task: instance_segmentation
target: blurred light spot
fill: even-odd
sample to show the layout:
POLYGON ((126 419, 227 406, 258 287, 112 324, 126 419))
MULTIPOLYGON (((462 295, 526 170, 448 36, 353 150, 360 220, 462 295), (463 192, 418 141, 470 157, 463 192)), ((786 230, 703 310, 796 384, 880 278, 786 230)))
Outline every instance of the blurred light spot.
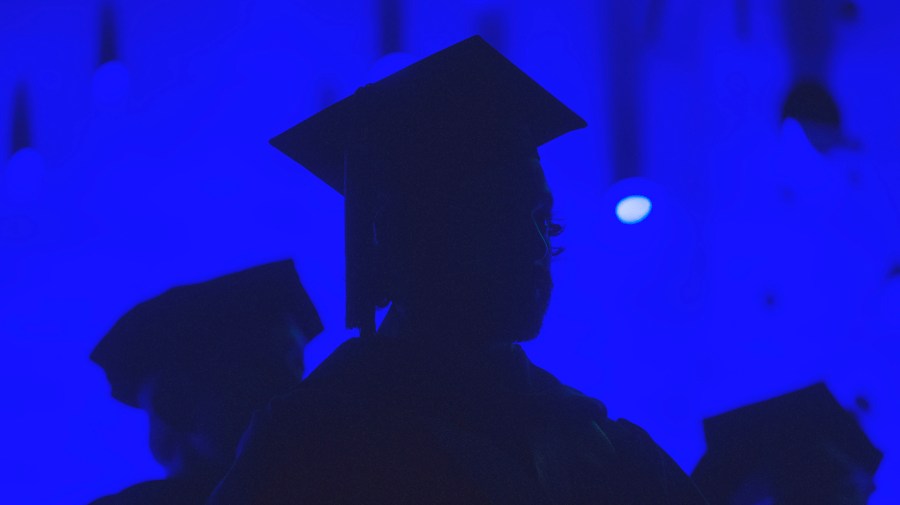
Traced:
POLYGON ((619 201, 616 207, 616 215, 621 222, 627 224, 635 224, 640 222, 647 218, 652 208, 652 204, 650 200, 644 196, 638 195, 634 195, 626 197, 619 201))
POLYGON ((95 103, 102 105, 111 105, 120 104, 127 97, 130 81, 129 74, 125 65, 118 61, 110 61, 102 65, 95 70, 93 77, 93 95, 95 103))
POLYGON ((4 200, 10 204, 17 206, 32 204, 40 200, 44 187, 44 164, 43 159, 39 152, 33 148, 28 147, 17 150, 8 161, 3 171, 2 186, 4 200))
POLYGON ((375 61, 367 73, 366 78, 366 83, 373 83, 386 77, 408 66, 416 60, 411 54, 403 52, 393 52, 385 55, 375 61))

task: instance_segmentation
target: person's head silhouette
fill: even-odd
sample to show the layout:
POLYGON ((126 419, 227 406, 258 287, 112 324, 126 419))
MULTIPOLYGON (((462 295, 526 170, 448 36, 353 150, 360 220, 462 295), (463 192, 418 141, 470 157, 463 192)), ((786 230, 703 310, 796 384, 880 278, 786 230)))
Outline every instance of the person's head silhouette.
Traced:
POLYGON ((359 328, 364 338, 351 338, 335 350, 293 393, 275 402, 250 427, 243 452, 208 503, 660 503, 699 504, 704 502, 684 474, 649 437, 631 424, 611 422, 602 403, 575 391, 529 361, 522 347, 513 343, 536 337, 550 298, 551 238, 561 230, 551 220, 552 200, 537 153, 538 147, 586 123, 479 37, 471 37, 362 89, 272 139, 273 145, 345 197, 348 327, 359 328), (390 310, 376 336, 374 308, 389 301, 390 310))
POLYGON ((276 137, 271 142, 346 197, 347 233, 348 325, 373 333, 372 310, 377 303, 393 302, 389 321, 402 320, 418 338, 447 337, 474 344, 529 340, 537 335, 550 295, 550 238, 561 230, 551 219, 552 200, 537 153, 537 147, 569 131, 585 126, 585 122, 481 39, 475 36, 433 55, 367 87, 276 137))
POLYGON ((221 478, 234 456, 238 442, 254 410, 262 407, 273 396, 287 392, 298 383, 302 374, 302 345, 323 330, 318 315, 300 283, 292 261, 286 260, 256 267, 201 283, 177 287, 138 305, 123 316, 93 350, 90 358, 103 368, 110 383, 113 397, 126 404, 146 411, 149 419, 151 452, 171 477, 216 481, 221 478))

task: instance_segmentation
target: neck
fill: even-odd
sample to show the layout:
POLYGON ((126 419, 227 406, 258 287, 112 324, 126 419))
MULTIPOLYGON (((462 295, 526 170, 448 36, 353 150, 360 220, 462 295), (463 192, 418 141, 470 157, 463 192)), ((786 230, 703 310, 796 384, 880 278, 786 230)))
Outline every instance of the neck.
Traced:
POLYGON ((400 302, 394 302, 391 306, 377 333, 379 337, 403 340, 419 345, 424 345, 449 350, 458 350, 464 352, 480 352, 497 349, 509 348, 513 343, 501 340, 486 327, 472 323, 464 317, 428 317, 400 302))

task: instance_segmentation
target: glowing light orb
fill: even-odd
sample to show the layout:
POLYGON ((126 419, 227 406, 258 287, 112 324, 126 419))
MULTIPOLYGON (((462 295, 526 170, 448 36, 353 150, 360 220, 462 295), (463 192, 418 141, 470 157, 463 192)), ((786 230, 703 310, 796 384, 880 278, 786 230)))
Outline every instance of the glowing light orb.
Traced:
POLYGON ((620 200, 616 207, 616 214, 619 220, 625 224, 636 224, 647 218, 652 208, 652 203, 647 197, 639 195, 631 195, 620 200))

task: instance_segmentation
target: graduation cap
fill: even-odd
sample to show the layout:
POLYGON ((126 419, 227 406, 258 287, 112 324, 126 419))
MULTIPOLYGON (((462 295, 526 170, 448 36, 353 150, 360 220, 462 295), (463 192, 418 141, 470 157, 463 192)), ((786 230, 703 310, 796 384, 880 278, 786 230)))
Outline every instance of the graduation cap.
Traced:
POLYGON ((125 404, 138 407, 141 389, 148 380, 161 381, 159 408, 175 421, 188 414, 189 409, 202 395, 227 394, 237 402, 244 401, 251 403, 265 401, 296 383, 302 373, 302 345, 294 331, 307 341, 321 332, 323 327, 315 308, 301 284, 292 260, 285 260, 255 267, 204 282, 176 287, 129 310, 100 341, 90 355, 91 360, 103 368, 110 383, 113 397, 125 404))
POLYGON ((449 181, 469 179, 472 170, 482 170, 490 166, 482 161, 530 151, 570 131, 587 126, 583 120, 481 38, 474 36, 436 53, 360 90, 273 138, 271 143, 345 197, 345 218, 347 277, 347 325, 351 328, 359 327, 364 335, 374 333, 373 273, 371 263, 374 239, 372 222, 380 199, 406 198, 417 193, 422 199, 449 191, 449 181))
POLYGON ((815 474, 823 475, 832 464, 852 466, 874 477, 883 454, 872 444, 854 416, 839 404, 823 382, 811 386, 777 397, 736 409, 704 420, 707 451, 692 474, 694 481, 712 503, 727 503, 743 484, 768 472, 771 487, 808 485, 807 476, 815 474))

